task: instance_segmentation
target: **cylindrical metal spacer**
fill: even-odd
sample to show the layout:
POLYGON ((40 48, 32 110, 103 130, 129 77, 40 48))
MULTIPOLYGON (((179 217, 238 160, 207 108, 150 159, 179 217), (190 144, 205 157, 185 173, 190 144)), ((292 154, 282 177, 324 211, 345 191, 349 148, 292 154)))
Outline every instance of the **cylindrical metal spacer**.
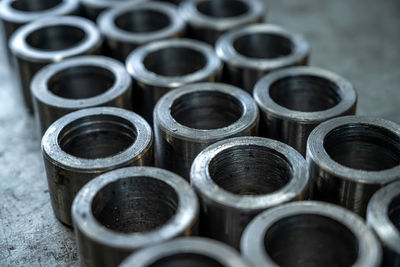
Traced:
MULTIPOLYGON (((94 21, 95 21, 102 12, 108 9, 127 3, 127 1, 125 0, 80 0, 80 5, 81 3, 82 10, 85 16, 86 17, 94 21)), ((135 4, 146 2, 148 0, 129 0, 130 3, 135 4)))

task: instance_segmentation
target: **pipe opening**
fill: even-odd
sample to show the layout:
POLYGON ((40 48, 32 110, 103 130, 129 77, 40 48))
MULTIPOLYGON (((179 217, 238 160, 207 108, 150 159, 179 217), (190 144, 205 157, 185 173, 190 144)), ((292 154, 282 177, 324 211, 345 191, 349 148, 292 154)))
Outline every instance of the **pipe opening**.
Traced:
POLYGON ((192 253, 181 253, 173 255, 167 256, 149 265, 149 267, 184 267, 188 266, 195 267, 205 267, 203 266, 212 267, 225 267, 220 263, 214 259, 205 255, 203 255, 192 253))
POLYGON ((340 88, 334 83, 324 78, 307 75, 303 75, 299 76, 294 76, 282 78, 271 85, 269 93, 271 98, 279 105, 291 110, 306 112, 314 112, 326 110, 334 107, 342 100, 340 94, 340 88))
POLYGON ((386 129, 371 125, 361 124, 350 124, 339 127, 330 132, 325 138, 324 143, 324 147, 328 155, 335 161, 347 167, 355 169, 370 171, 379 171, 392 168, 398 166, 400 163, 400 138, 386 129))
POLYGON ((162 76, 175 77, 191 74, 204 68, 207 63, 207 59, 205 55, 197 50, 189 48, 183 47, 167 47, 151 53, 146 56, 143 63, 146 68, 150 71, 162 76))
POLYGON ((286 56, 293 52, 293 44, 291 40, 281 35, 269 33, 255 33, 251 34, 248 34, 241 36, 235 40, 233 45, 237 52, 242 55, 250 58, 261 59, 273 59, 286 56))
POLYGON ((76 66, 61 71, 57 73, 49 80, 47 85, 49 90, 54 94, 61 97, 71 99, 83 99, 97 96, 106 92, 115 84, 115 75, 110 71, 104 68, 93 66, 76 66))
POLYGON ((30 33, 26 38, 26 42, 32 47, 40 50, 49 51, 55 51, 68 49, 73 47, 77 45, 83 41, 86 37, 86 33, 81 29, 77 27, 73 26, 61 25, 56 26, 46 26, 42 28, 36 30, 30 33))
POLYGON ((111 115, 94 115, 83 118, 81 118, 65 126, 61 132, 60 131, 58 142, 61 149, 72 156, 88 159, 93 159, 109 157, 121 153, 130 147, 135 142, 137 134, 134 126, 127 120, 111 115))
POLYGON ((128 11, 118 16, 115 20, 115 24, 122 30, 134 33, 146 33, 160 30, 167 27, 171 23, 169 17, 165 14, 161 12, 153 10, 145 9, 137 10, 128 11))
POLYGON ((239 16, 245 14, 249 12, 249 8, 247 4, 243 1, 233 0, 207 0, 198 3, 197 8, 199 12, 210 17, 223 18, 239 16))
POLYGON ((396 228, 400 231, 400 194, 393 199, 389 206, 388 212, 388 216, 391 221, 396 228))
POLYGON ((172 187, 164 182, 150 177, 131 177, 124 178, 107 185, 98 192, 92 202, 92 211, 95 218, 103 225, 109 229, 117 232, 128 233, 147 232, 158 228, 167 223, 174 215, 177 211, 178 203, 178 195, 172 187))
POLYGON ((347 227, 335 220, 324 216, 311 214, 304 214, 300 215, 296 215, 284 218, 272 225, 267 231, 264 240, 265 249, 268 255, 280 266, 286 267, 299 265, 312 267, 323 266, 331 267, 342 266, 351 266, 356 262, 358 255, 358 242, 355 236, 347 227))
POLYGON ((292 178, 292 168, 288 161, 279 153, 269 148, 255 145, 242 145, 228 148, 216 155, 211 161, 208 168, 211 179, 219 186, 225 190, 234 194, 241 195, 260 195, 269 194, 278 190, 285 186, 292 178))
POLYGON ((174 101, 171 107, 171 116, 179 123, 190 128, 205 130, 223 128, 233 124, 243 115, 243 108, 240 102, 235 98, 230 95, 219 92, 195 92, 183 95, 174 101))
POLYGON ((43 1, 23 0, 16 0, 11 3, 11 7, 17 10, 27 12, 31 12, 42 11, 50 9, 55 7, 59 5, 64 1, 60 0, 47 0, 43 1))

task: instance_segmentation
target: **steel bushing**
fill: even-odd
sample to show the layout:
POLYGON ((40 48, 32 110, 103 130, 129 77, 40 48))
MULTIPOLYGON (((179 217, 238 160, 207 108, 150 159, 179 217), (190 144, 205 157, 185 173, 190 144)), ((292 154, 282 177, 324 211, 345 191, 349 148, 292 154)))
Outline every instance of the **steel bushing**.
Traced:
POLYGON ((173 89, 192 83, 201 82, 211 82, 218 81, 222 67, 222 63, 215 54, 212 47, 205 43, 199 41, 188 39, 171 39, 158 41, 147 44, 136 49, 128 56, 126 63, 127 69, 135 82, 133 104, 134 110, 141 115, 151 123, 153 115, 153 110, 156 103, 162 95, 173 89))
POLYGON ((108 107, 98 107, 72 112, 54 122, 48 129, 42 139, 42 153, 45 165, 51 201, 54 213, 58 219, 67 225, 71 225, 71 206, 73 199, 82 186, 95 177, 105 172, 125 166, 151 166, 153 162, 153 140, 151 128, 146 121, 135 113, 118 108, 108 107))
POLYGON ((146 267, 150 266, 155 267, 186 267, 190 266, 195 267, 250 267, 249 263, 245 262, 235 250, 224 244, 214 240, 197 237, 189 237, 185 238, 180 238, 154 246, 143 249, 130 256, 121 263, 120 267, 146 267))
POLYGON ((57 62, 70 57, 86 54, 93 54, 99 52, 102 43, 101 36, 94 23, 84 18, 71 16, 61 16, 40 19, 20 27, 13 35, 10 40, 9 47, 16 60, 21 88, 25 101, 26 105, 31 112, 33 111, 30 89, 30 83, 35 73, 44 66, 50 63, 57 62))
POLYGON ((258 0, 185 0, 180 6, 180 12, 182 16, 188 24, 188 35, 192 38, 201 40, 211 44, 214 44, 221 35, 226 32, 231 30, 248 24, 261 22, 262 19, 265 14, 265 10, 264 3, 258 0))
POLYGON ((256 83, 253 93, 256 102, 261 110, 262 116, 260 130, 260 135, 281 141, 293 147, 305 156, 307 139, 312 130, 320 123, 335 117, 354 114, 356 109, 357 96, 352 84, 343 78, 331 72, 322 69, 311 67, 292 67, 267 74, 256 83))
POLYGON ((256 266, 264 266, 268 267, 277 266, 326 266, 330 267, 339 266, 368 267, 376 267, 380 266, 382 254, 379 242, 373 233, 359 216, 338 206, 321 202, 304 201, 286 204, 266 211, 257 216, 246 228, 241 239, 241 249, 242 255, 256 266))
POLYGON ((72 215, 81 266, 116 266, 130 254, 136 250, 170 240, 179 236, 188 236, 197 232, 196 225, 198 214, 198 203, 195 193, 187 182, 176 174, 161 169, 149 167, 130 167, 112 171, 97 177, 84 186, 77 195, 72 205, 72 215))
POLYGON ((310 170, 310 176, 313 182, 313 199, 335 203, 345 207, 365 217, 367 205, 373 193, 386 184, 400 179, 400 125, 380 118, 353 116, 347 116, 330 120, 317 126, 310 135, 307 144, 307 159, 310 170))
POLYGON ((101 14, 98 19, 98 23, 100 30, 105 37, 105 52, 110 56, 125 61, 126 57, 136 48, 141 45, 154 41, 169 38, 182 36, 185 29, 185 22, 180 16, 174 5, 168 3, 156 2, 150 2, 138 4, 128 2, 128 4, 120 5, 101 14))
POLYGON ((113 59, 101 56, 81 56, 48 65, 41 69, 34 77, 31 84, 31 92, 34 104, 35 113, 42 135, 52 123, 61 117, 73 111, 98 106, 113 106, 127 109, 131 109, 131 79, 123 64, 113 59))
POLYGON ((256 82, 263 76, 271 71, 286 67, 307 64, 310 48, 308 43, 302 36, 275 25, 269 24, 257 24, 243 27, 229 32, 222 35, 218 40, 215 47, 217 55, 221 58, 225 65, 223 73, 223 81, 240 87, 251 93, 256 82))
MULTIPOLYGON (((108 9, 127 3, 127 1, 125 0, 80 0, 81 7, 83 12, 86 17, 94 21, 96 20, 100 13, 101 13, 107 9, 108 9)), ((129 2, 137 4, 147 1, 148 0, 129 0, 129 2)))
POLYGON ((383 266, 390 267, 400 266, 400 181, 396 181, 382 188, 375 193, 368 204, 367 213, 367 223, 377 234, 381 242, 384 251, 383 266))
POLYGON ((200 212, 199 231, 200 235, 219 240, 239 249, 240 237, 245 227, 256 215, 262 211, 293 200, 302 200, 308 198, 308 186, 309 176, 306 161, 297 151, 285 144, 274 140, 258 137, 240 137, 223 140, 208 147, 199 154, 194 161, 191 170, 191 184, 199 195, 201 207, 200 212))
POLYGON ((193 161, 198 154, 209 145, 221 140, 231 137, 242 136, 257 135, 258 131, 259 111, 254 101, 249 94, 236 87, 224 84, 216 83, 199 83, 185 86, 172 91, 163 96, 156 105, 154 112, 155 150, 155 158, 156 166, 167 169, 179 174, 189 180, 190 169, 193 161))

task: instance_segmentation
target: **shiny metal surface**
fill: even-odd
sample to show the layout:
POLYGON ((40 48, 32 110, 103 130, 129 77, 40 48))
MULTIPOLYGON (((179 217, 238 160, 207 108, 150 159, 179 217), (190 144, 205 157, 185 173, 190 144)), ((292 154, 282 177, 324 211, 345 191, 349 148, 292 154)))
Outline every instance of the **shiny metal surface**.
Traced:
POLYGON ((316 127, 310 135, 307 144, 307 159, 313 184, 313 199, 335 203, 355 212, 364 217, 367 205, 370 198, 378 189, 389 183, 400 179, 400 125, 380 118, 353 116, 346 116, 327 121, 316 127))
POLYGON ((175 37, 181 37, 184 33, 185 27, 185 23, 179 14, 174 5, 167 3, 158 2, 134 3, 128 2, 125 4, 119 5, 102 13, 97 20, 99 28, 105 38, 105 54, 125 62, 126 57, 136 48, 141 45, 158 40, 175 37))
MULTIPOLYGON (((117 6, 128 2, 127 0, 80 0, 80 6, 81 4, 83 14, 88 18, 94 21, 97 19, 97 18, 101 13, 102 12, 106 10, 117 6)), ((140 3, 147 1, 148 0, 129 0, 129 2, 139 4, 140 3)))
POLYGON ((249 94, 236 87, 219 83, 200 83, 188 85, 174 90, 161 97, 154 110, 155 154, 155 160, 156 166, 176 172, 188 180, 192 163, 196 156, 204 149, 208 146, 218 141, 231 137, 240 136, 257 135, 258 131, 259 112, 255 103, 249 94))
POLYGON ((382 245, 384 254, 382 267, 391 267, 400 266, 400 181, 396 181, 380 189, 374 194, 369 202, 367 210, 367 224, 377 233, 382 245))
POLYGON ((177 175, 165 170, 149 167, 131 167, 112 171, 97 177, 82 188, 77 195, 72 206, 72 215, 77 242, 81 266, 117 266, 121 261, 135 250, 160 243, 179 236, 186 236, 196 233, 196 223, 198 215, 198 202, 194 192, 188 183, 177 175))
POLYGON ((30 88, 31 81, 35 73, 44 66, 50 63, 57 62, 70 57, 87 54, 94 54, 100 52, 102 43, 100 32, 97 29, 95 24, 88 20, 80 17, 70 16, 59 16, 57 17, 49 17, 34 21, 19 28, 10 39, 9 46, 17 65, 18 78, 20 83, 22 94, 24 98, 26 107, 32 112, 33 110, 30 88))
POLYGON ((240 87, 251 93, 256 82, 264 75, 274 70, 287 67, 307 64, 310 51, 309 45, 302 35, 294 33, 279 26, 271 24, 258 24, 243 27, 226 33, 221 36, 216 43, 215 48, 217 54, 224 63, 223 81, 240 87))
POLYGON ((135 49, 128 57, 126 63, 126 68, 131 75, 135 84, 133 90, 134 97, 133 102, 134 110, 145 118, 151 124, 153 120, 153 110, 155 105, 161 96, 173 89, 189 84, 199 82, 212 82, 219 81, 222 65, 221 61, 216 56, 211 46, 205 43, 199 41, 188 39, 170 39, 153 42, 135 49))
POLYGON ((360 217, 340 207, 331 204, 320 202, 304 201, 286 204, 266 211, 257 216, 247 227, 243 234, 241 242, 242 255, 256 266, 307 266, 312 267, 327 266, 380 267, 382 254, 380 245, 376 237, 360 217))
POLYGON ((199 234, 205 236, 222 241, 234 247, 239 248, 241 235, 247 224, 258 214, 262 211, 293 200, 305 200, 308 196, 308 190, 309 176, 306 161, 297 151, 285 144, 271 139, 256 137, 240 137, 223 140, 208 147, 197 156, 192 165, 190 177, 192 185, 199 196, 201 207, 200 211, 199 234))
POLYGON ((102 56, 79 56, 56 63, 50 64, 41 69, 34 77, 31 84, 31 91, 36 118, 42 135, 52 123, 61 117, 71 112, 82 109, 99 106, 113 106, 131 110, 131 79, 123 64, 113 59, 102 56))
POLYGON ((262 116, 260 130, 260 135, 281 141, 293 147, 305 156, 307 139, 312 130, 320 123, 335 117, 347 115, 354 115, 356 108, 357 96, 352 84, 345 79, 329 71, 313 67, 291 67, 268 74, 259 80, 254 87, 253 96, 261 111, 262 116))
POLYGON ((154 246, 143 249, 133 254, 123 261, 119 266, 122 267, 146 267, 150 266, 155 267, 220 267, 250 267, 249 263, 242 259, 238 252, 223 243, 210 239, 195 237, 188 237, 186 238, 180 238, 154 246))
POLYGON ((258 0, 185 0, 180 6, 180 12, 182 16, 188 24, 188 31, 187 35, 192 38, 204 41, 213 45, 221 35, 226 32, 249 24, 261 22, 265 15, 266 9, 264 3, 258 0))
POLYGON ((71 225, 71 205, 76 194, 86 183, 102 173, 125 166, 153 166, 153 138, 151 128, 146 121, 135 113, 118 108, 108 107, 98 107, 72 112, 59 119, 50 126, 42 138, 42 153, 46 170, 49 190, 53 210, 57 218, 67 225, 71 225))

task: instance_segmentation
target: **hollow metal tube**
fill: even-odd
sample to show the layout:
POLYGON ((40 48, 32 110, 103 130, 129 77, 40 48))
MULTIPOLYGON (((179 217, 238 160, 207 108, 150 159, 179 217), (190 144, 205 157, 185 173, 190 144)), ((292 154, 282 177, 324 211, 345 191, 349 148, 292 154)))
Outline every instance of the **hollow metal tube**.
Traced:
POLYGON ((374 194, 369 202, 367 210, 367 223, 377 234, 381 242, 383 249, 383 262, 382 266, 387 267, 391 267, 400 266, 400 181, 396 181, 380 189, 374 194))
POLYGON ((10 40, 9 46, 16 61, 20 85, 26 106, 30 112, 33 112, 32 100, 30 90, 30 84, 33 77, 39 69, 50 63, 57 62, 70 57, 88 54, 94 54, 100 52, 102 43, 101 36, 94 23, 84 18, 71 16, 59 16, 46 18, 34 21, 19 28, 13 35, 10 40))
POLYGON ((259 112, 255 103, 249 94, 238 88, 229 85, 217 83, 199 83, 185 86, 181 88, 171 91, 162 97, 157 104, 154 110, 155 152, 155 158, 156 166, 176 172, 185 178, 189 180, 190 168, 194 159, 204 148, 218 141, 231 137, 240 136, 257 135, 258 131, 259 112))
POLYGON ((216 56, 211 46, 205 43, 199 41, 188 39, 171 39, 165 40, 157 41, 141 46, 133 51, 128 57, 126 63, 126 68, 131 75, 134 81, 133 93, 135 96, 133 100, 133 107, 136 112, 152 123, 153 119, 153 110, 156 103, 162 95, 173 89, 189 84, 199 82, 212 82, 219 81, 222 65, 221 61, 216 56))
POLYGON ((199 267, 203 266, 215 267, 219 266, 228 267, 250 267, 249 263, 242 259, 239 253, 223 243, 210 239, 195 237, 188 237, 186 238, 180 238, 154 246, 143 249, 133 254, 124 260, 119 266, 122 267, 146 267, 150 266, 157 267, 165 267, 170 266, 181 267, 186 266, 199 267))
POLYGON ((73 199, 78 191, 90 180, 102 173, 125 166, 151 166, 153 162, 153 140, 151 128, 146 121, 135 113, 118 108, 108 107, 98 107, 76 111, 68 114, 53 123, 47 130, 42 139, 42 151, 47 177, 51 201, 54 213, 59 220, 67 225, 71 225, 71 207, 73 199))
MULTIPOLYGON (((95 21, 102 12, 108 9, 119 6, 119 5, 127 3, 127 1, 125 0, 111 0, 113 1, 107 0, 80 0, 80 4, 82 9, 83 14, 89 19, 95 21)), ((148 1, 146 0, 128 0, 133 4, 137 4, 142 3, 148 1)))
POLYGON ((364 217, 369 199, 381 187, 400 178, 400 125, 383 119, 377 118, 357 116, 346 116, 329 120, 316 127, 310 135, 307 144, 307 159, 310 170, 310 175, 313 185, 313 199, 331 202, 345 207, 364 217))
POLYGON ((56 63, 50 64, 41 69, 34 77, 31 84, 31 92, 34 106, 35 114, 39 127, 42 136, 49 126, 55 121, 61 117, 71 112, 82 109, 99 106, 113 106, 131 110, 131 79, 123 64, 113 59, 101 56, 79 56, 56 63))
POLYGON ((305 156, 306 150, 307 139, 312 130, 320 123, 335 117, 350 115, 354 115, 356 109, 357 95, 351 83, 339 76, 333 73, 322 69, 311 67, 294 67, 275 71, 261 78, 256 84, 253 93, 254 98, 260 109, 262 116, 260 128, 260 135, 281 141, 293 147, 305 156))
POLYGON ((241 251, 244 257, 250 261, 255 266, 331 266, 376 267, 380 266, 382 254, 379 242, 371 230, 359 216, 341 207, 327 203, 307 201, 286 204, 260 213, 246 228, 241 239, 241 251))
POLYGON ((251 93, 255 84, 261 77, 270 72, 278 69, 292 66, 307 65, 310 48, 308 43, 301 35, 289 31, 279 26, 270 24, 257 24, 243 27, 226 33, 221 36, 216 43, 215 48, 217 54, 224 63, 224 67, 222 81, 228 83, 235 85, 251 93))
POLYGON ((241 235, 245 227, 256 215, 262 211, 293 200, 302 200, 308 198, 308 184, 309 178, 307 165, 305 160, 297 151, 285 144, 274 140, 258 137, 240 137, 223 140, 208 147, 197 156, 193 163, 190 176, 192 185, 199 196, 200 204, 199 234, 208 237, 222 241, 234 247, 239 248, 241 235))
POLYGON ((185 27, 185 23, 179 14, 174 5, 168 3, 156 2, 151 2, 136 4, 129 3, 118 6, 102 13, 97 20, 99 28, 105 38, 105 54, 112 57, 124 61, 130 53, 139 46, 154 41, 168 38, 181 37, 184 33, 185 27))
POLYGON ((261 22, 265 14, 266 9, 263 2, 258 0, 216 0, 185 0, 180 6, 180 13, 187 23, 188 30, 187 35, 192 38, 200 40, 212 44, 214 44, 221 35, 226 32, 246 25, 261 22))
POLYGON ((72 205, 72 215, 81 266, 116 266, 133 252, 139 249, 157 244, 181 236, 188 236, 196 233, 196 223, 198 215, 198 203, 195 193, 187 182, 176 174, 161 169, 149 167, 130 167, 112 171, 97 177, 82 188, 77 195, 72 205))

